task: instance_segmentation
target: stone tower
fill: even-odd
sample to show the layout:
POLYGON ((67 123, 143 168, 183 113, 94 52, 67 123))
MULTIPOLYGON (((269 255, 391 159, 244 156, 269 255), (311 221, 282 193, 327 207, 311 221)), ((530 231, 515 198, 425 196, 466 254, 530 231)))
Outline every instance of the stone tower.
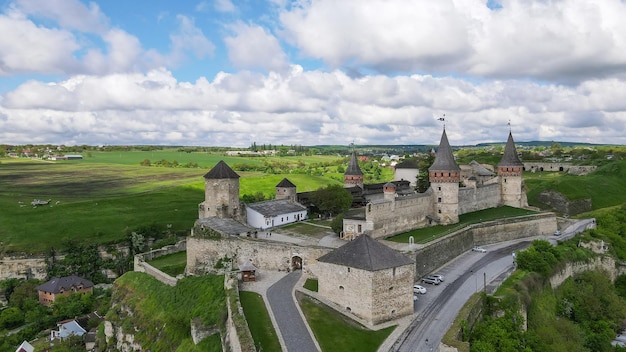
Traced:
POLYGON ((395 200, 396 192, 396 187, 394 183, 390 182, 387 182, 383 187, 384 200, 389 201, 393 201, 395 200))
POLYGON ((276 185, 276 190, 275 199, 287 199, 292 202, 296 202, 296 195, 297 197, 296 187, 293 183, 286 178, 284 178, 280 183, 276 185))
POLYGON ((523 207, 527 206, 527 202, 523 188, 522 182, 523 164, 518 157, 514 141, 510 131, 501 161, 497 165, 497 172, 500 179, 502 204, 517 207, 523 207))
POLYGON ((347 169, 344 175, 344 187, 347 188, 355 186, 360 186, 358 187, 363 188, 363 173, 360 168, 357 160, 356 153, 353 149, 349 164, 347 169))
POLYGON ((461 169, 456 163, 444 128, 439 146, 435 155, 435 159, 432 165, 429 169, 429 179, 434 196, 434 208, 441 224, 450 224, 459 222, 458 212, 459 204, 459 186, 461 169))
POLYGON ((205 201, 199 204, 199 218, 217 217, 220 218, 232 218, 240 220, 242 217, 239 199, 239 175, 235 172, 222 160, 215 165, 208 173, 204 175, 205 187, 205 201))

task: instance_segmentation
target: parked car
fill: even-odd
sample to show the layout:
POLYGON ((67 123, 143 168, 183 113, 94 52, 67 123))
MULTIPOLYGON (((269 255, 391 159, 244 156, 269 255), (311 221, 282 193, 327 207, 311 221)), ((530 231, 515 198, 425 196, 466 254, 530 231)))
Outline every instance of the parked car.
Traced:
POLYGON ((434 275, 429 275, 436 278, 437 278, 442 282, 444 282, 444 276, 440 274, 432 274, 434 275))
POLYGON ((472 251, 483 253, 486 253, 486 249, 483 249, 485 248, 478 246, 476 246, 472 248, 472 251))
POLYGON ((561 234, 562 233, 558 230, 554 232, 554 236, 560 236, 561 234))
POLYGON ((428 276, 421 279, 421 281, 422 283, 426 283, 430 284, 439 285, 441 281, 437 278, 430 276, 428 276))
POLYGON ((426 288, 420 285, 414 285, 413 288, 413 292, 415 293, 422 294, 426 294, 427 291, 426 288))

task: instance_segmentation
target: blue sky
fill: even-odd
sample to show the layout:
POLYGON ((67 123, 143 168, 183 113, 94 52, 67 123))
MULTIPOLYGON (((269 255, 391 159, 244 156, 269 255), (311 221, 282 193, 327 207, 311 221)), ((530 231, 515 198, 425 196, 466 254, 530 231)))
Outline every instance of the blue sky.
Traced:
POLYGON ((598 143, 626 144, 626 10, 626 3, 619 0, 488 0, 365 0, 361 1, 301 0, 136 1, 0 0, 0 121, 0 144, 144 144, 248 147, 252 142, 278 144, 437 144, 443 127, 437 119, 446 114, 446 130, 452 145, 505 141, 510 127, 517 141, 544 140, 598 143))

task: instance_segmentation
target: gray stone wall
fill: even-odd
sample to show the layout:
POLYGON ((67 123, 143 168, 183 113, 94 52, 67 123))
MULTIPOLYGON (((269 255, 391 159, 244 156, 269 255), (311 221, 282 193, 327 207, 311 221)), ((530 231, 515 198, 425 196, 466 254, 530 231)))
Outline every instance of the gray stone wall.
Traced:
POLYGON ((557 222, 555 214, 551 213, 540 214, 476 224, 438 239, 415 251, 416 273, 417 279, 437 269, 466 251, 470 250, 475 245, 485 245, 522 238, 544 235, 550 235, 556 230, 557 222))
POLYGON ((499 207, 501 200, 501 189, 498 183, 484 186, 470 187, 464 187, 459 189, 459 215, 485 209, 499 207))
POLYGON ((291 261, 294 256, 302 257, 303 271, 308 272, 309 266, 315 263, 317 258, 331 251, 333 249, 320 247, 309 247, 286 243, 268 241, 250 238, 231 237, 219 239, 204 239, 192 237, 187 237, 187 273, 216 273, 216 265, 220 259, 232 259, 233 269, 237 270, 239 265, 245 261, 251 261, 253 265, 259 269, 278 271, 286 271, 291 269, 291 261))
POLYGON ((368 234, 373 238, 380 238, 408 231, 417 228, 425 227, 429 225, 428 219, 425 217, 433 213, 432 203, 433 205, 432 193, 424 193, 403 197, 399 197, 391 202, 384 202, 368 205, 366 209, 366 222, 372 224, 372 228, 368 234))

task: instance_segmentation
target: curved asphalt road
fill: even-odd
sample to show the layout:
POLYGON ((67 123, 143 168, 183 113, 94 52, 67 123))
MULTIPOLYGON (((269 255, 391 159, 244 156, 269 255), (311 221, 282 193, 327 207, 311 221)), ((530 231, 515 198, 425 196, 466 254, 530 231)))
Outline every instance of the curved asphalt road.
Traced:
POLYGON ((301 277, 301 271, 294 271, 283 278, 267 289, 267 298, 272 311, 285 344, 287 351, 310 352, 318 352, 317 348, 311 336, 295 303, 292 293, 295 285, 301 277))
POLYGON ((460 262, 451 264, 454 268, 446 268, 442 270, 446 277, 446 282, 438 286, 427 286, 428 293, 418 301, 418 316, 393 345, 392 351, 436 351, 440 341, 459 311, 472 294, 483 289, 484 285, 492 281, 508 268, 512 267, 511 252, 528 246, 531 241, 522 241, 512 245, 496 248, 485 253, 468 252, 460 262), (455 272, 447 272, 448 269, 455 272), (476 260, 478 255, 480 259, 476 260))

